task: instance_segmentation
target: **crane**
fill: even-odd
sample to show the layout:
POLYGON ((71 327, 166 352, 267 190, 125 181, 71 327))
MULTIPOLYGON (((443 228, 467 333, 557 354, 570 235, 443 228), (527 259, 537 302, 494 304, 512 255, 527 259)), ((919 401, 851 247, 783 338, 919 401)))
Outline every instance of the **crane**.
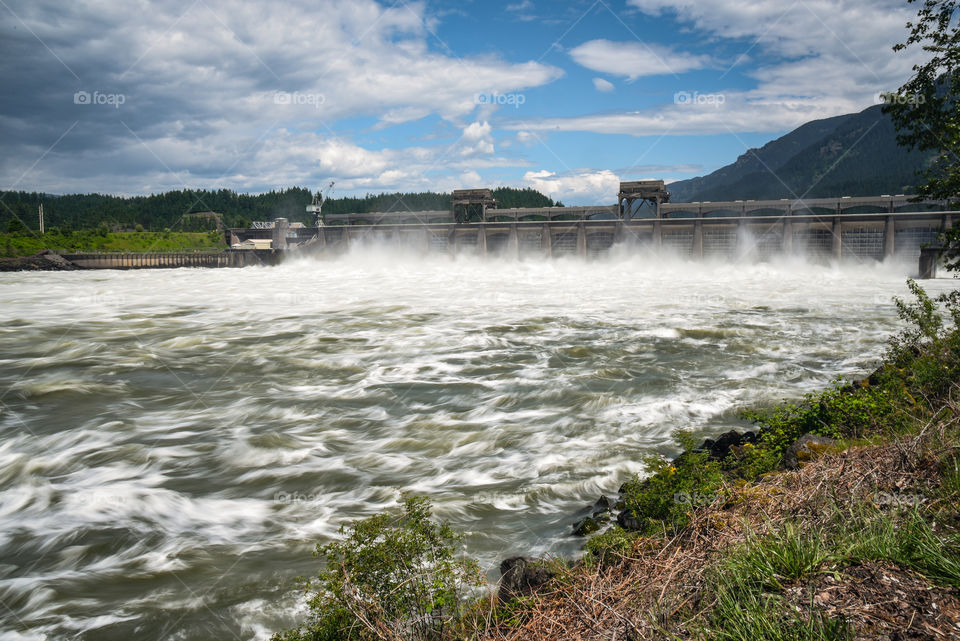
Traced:
POLYGON ((322 206, 332 190, 334 186, 335 182, 330 182, 327 188, 327 196, 324 196, 323 191, 318 191, 313 197, 312 203, 306 207, 306 213, 315 214, 315 218, 316 222, 315 226, 319 228, 323 226, 322 210, 322 206))

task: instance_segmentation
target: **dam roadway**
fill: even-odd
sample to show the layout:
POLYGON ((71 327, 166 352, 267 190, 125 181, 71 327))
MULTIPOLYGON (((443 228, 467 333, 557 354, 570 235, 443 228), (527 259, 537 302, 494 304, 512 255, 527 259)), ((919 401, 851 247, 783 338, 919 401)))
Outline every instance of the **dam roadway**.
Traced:
POLYGON ((960 212, 947 210, 947 202, 923 201, 907 195, 828 198, 671 203, 663 180, 621 182, 615 205, 502 209, 489 189, 454 190, 450 210, 352 213, 320 215, 319 200, 307 210, 319 214, 316 227, 292 226, 283 218, 248 229, 229 229, 226 234, 231 247, 269 245, 273 251, 321 254, 342 252, 357 244, 387 245, 423 252, 475 253, 481 255, 597 258, 617 246, 630 253, 667 252, 686 259, 766 260, 779 255, 799 255, 815 262, 843 260, 880 261, 895 257, 913 262, 919 259, 922 248, 936 245, 940 234, 951 227, 960 212))

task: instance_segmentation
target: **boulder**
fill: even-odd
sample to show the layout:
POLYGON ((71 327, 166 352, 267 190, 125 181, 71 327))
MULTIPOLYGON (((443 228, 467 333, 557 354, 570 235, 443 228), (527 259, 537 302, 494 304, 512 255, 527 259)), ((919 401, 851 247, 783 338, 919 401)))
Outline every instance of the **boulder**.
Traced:
POLYGON ((601 528, 600 522, 595 517, 585 517, 574 524, 572 534, 576 536, 587 536, 597 531, 601 528))
POLYGON ((498 599, 505 602, 512 599, 531 594, 550 580, 555 574, 546 567, 542 561, 528 557, 519 556, 506 559, 500 565, 501 576, 498 593, 498 599))
POLYGON ((802 463, 813 459, 820 455, 836 442, 834 439, 809 433, 800 437, 800 438, 787 448, 783 458, 783 465, 788 469, 796 469, 802 463))
POLYGON ((638 518, 634 516, 632 510, 625 509, 619 513, 617 517, 617 522, 620 527, 626 530, 637 531, 641 530, 643 528, 643 524, 638 518))
POLYGON ((732 448, 740 447, 746 443, 755 443, 759 440, 759 436, 753 431, 741 433, 735 430, 731 430, 719 436, 716 440, 710 439, 706 439, 700 447, 699 451, 709 453, 711 460, 721 460, 730 454, 732 448))
POLYGON ((612 507, 612 503, 606 496, 602 495, 593 505, 593 516, 596 517, 604 513, 611 511, 612 507))

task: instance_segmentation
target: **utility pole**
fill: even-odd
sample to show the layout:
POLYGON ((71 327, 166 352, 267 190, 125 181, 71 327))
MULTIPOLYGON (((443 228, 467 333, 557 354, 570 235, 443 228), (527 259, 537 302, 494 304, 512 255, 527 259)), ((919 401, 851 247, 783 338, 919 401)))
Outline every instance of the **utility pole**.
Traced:
POLYGON ((45 234, 44 219, 44 215, 43 204, 41 203, 38 208, 39 224, 39 229, 41 234, 45 234))

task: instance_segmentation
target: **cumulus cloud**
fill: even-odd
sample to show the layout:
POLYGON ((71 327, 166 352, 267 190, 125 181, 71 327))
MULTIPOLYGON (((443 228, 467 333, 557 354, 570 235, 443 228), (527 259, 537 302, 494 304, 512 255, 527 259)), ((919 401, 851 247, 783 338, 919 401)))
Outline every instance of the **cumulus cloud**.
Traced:
POLYGON ((471 153, 490 165, 503 161, 481 157, 495 153, 491 131, 470 130, 478 93, 511 93, 549 83, 562 75, 560 69, 536 62, 511 62, 491 57, 455 57, 428 48, 432 19, 421 2, 386 7, 372 0, 286 0, 270 3, 231 3, 226 0, 155 0, 146 12, 140 3, 115 3, 107 8, 83 1, 67 5, 53 0, 8 0, 9 17, 0 23, 0 68, 9 91, 0 94, 0 133, 6 143, 0 161, 0 185, 5 188, 98 191, 121 193, 210 185, 255 191, 293 183, 325 181, 328 177, 375 181, 408 159, 423 167, 448 149, 413 148, 398 153, 363 150, 351 141, 336 141, 337 123, 346 118, 371 117, 387 127, 434 115, 454 125, 472 145, 471 153), (303 154, 317 156, 307 167, 293 165, 303 154), (106 95, 113 103, 96 101, 106 95))
POLYGON ((615 201, 619 188, 620 178, 610 170, 592 170, 586 169, 559 174, 545 170, 527 172, 524 176, 524 183, 556 200, 560 200, 567 204, 594 204, 615 201))
POLYGON ((694 34, 735 52, 723 64, 686 53, 677 58, 675 52, 664 52, 660 63, 639 44, 589 41, 574 50, 574 60, 590 69, 632 78, 659 70, 679 74, 685 69, 710 64, 721 67, 720 80, 732 72, 746 72, 756 83, 755 89, 705 89, 693 83, 683 87, 668 104, 651 109, 512 123, 512 128, 524 130, 584 131, 642 136, 671 134, 685 135, 750 132, 776 133, 792 129, 810 120, 859 111, 875 103, 878 92, 896 88, 907 78, 922 53, 892 53, 891 45, 905 38, 905 25, 915 10, 899 0, 880 0, 867 6, 857 0, 809 0, 789 4, 776 0, 699 2, 694 0, 629 0, 629 4, 645 13, 665 19, 675 19, 694 34), (621 46, 627 53, 620 57, 621 46))
POLYGON ((706 56, 689 54, 658 45, 635 42, 615 42, 603 39, 589 41, 569 51, 572 58, 579 64, 594 71, 623 76, 632 81, 643 76, 666 75, 677 75, 707 66, 710 59, 706 56))
POLYGON ((494 143, 491 135, 492 127, 487 121, 481 122, 474 122, 464 129, 458 151, 461 156, 489 155, 494 153, 494 143))

